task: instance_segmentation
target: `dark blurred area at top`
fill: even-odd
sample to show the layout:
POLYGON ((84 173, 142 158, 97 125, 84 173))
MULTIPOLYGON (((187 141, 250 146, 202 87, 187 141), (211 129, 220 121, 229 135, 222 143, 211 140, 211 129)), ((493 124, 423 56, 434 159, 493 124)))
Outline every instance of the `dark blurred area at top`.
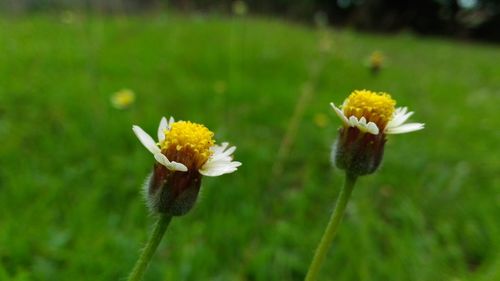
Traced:
POLYGON ((46 10, 50 11, 62 9, 71 9, 109 14, 118 13, 132 13, 165 8, 171 8, 182 11, 187 11, 225 13, 231 13, 235 3, 244 5, 246 10, 253 14, 277 16, 304 22, 320 22, 337 26, 346 26, 365 31, 382 32, 395 32, 403 30, 410 30, 418 34, 446 36, 464 39, 473 39, 485 41, 500 42, 500 0, 416 0, 412 1, 398 0, 261 0, 244 1, 224 0, 219 1, 201 0, 64 0, 2 0, 0 4, 0 9, 5 13, 13 15, 46 10))

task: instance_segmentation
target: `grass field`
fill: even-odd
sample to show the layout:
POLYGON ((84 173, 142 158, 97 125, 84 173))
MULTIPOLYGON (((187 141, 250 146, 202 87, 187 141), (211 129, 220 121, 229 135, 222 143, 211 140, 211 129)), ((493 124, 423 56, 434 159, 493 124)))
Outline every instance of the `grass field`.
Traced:
POLYGON ((374 175, 361 178, 354 191, 345 218, 321 273, 321 280, 402 280, 429 281, 500 280, 500 132, 497 128, 500 99, 500 47, 418 38, 411 35, 383 36, 366 35, 345 31, 324 31, 269 19, 242 19, 162 14, 138 17, 77 17, 67 24, 55 16, 0 18, 0 280, 123 280, 131 269, 154 221, 144 205, 140 191, 144 178, 150 171, 154 160, 132 133, 131 126, 136 124, 153 134, 162 115, 203 123, 215 132, 218 142, 226 140, 237 146, 236 159, 244 164, 238 172, 216 178, 204 178, 201 197, 196 207, 185 217, 174 219, 147 272, 145 280, 302 280, 342 184, 342 172, 331 167, 329 153, 340 122, 329 106, 329 102, 341 103, 351 90, 364 88, 390 92, 400 105, 407 105, 416 112, 412 120, 426 123, 425 131, 390 137, 381 169, 374 175), (109 104, 110 95, 123 87, 135 90, 137 101, 129 110, 117 110, 109 104), (381 50, 387 57, 386 66, 378 77, 371 76, 364 62, 373 50, 381 50), (286 134, 289 150, 277 157, 286 134), (282 172, 270 172, 279 165, 282 172))

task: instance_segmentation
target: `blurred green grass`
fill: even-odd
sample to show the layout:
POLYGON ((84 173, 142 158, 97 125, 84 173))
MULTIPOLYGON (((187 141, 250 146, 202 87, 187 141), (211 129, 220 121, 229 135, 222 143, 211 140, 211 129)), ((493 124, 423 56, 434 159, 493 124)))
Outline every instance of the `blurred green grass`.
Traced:
POLYGON ((146 275, 146 280, 302 280, 342 182, 342 172, 330 167, 329 152, 340 122, 329 107, 329 101, 339 103, 354 89, 384 90, 416 112, 413 120, 427 123, 425 131, 389 138, 383 165, 377 174, 362 178, 355 189, 344 221, 321 274, 323 280, 500 280, 500 199, 498 189, 500 185, 500 134, 496 127, 500 97, 499 47, 417 38, 410 35, 380 36, 359 34, 348 31, 327 31, 332 50, 322 54, 318 47, 326 32, 274 20, 160 14, 140 17, 79 17, 71 24, 62 23, 58 17, 45 15, 0 19, 0 280, 122 280, 132 267, 154 221, 145 208, 140 193, 141 184, 151 168, 153 159, 131 132, 131 124, 137 124, 153 134, 162 115, 204 123, 215 132, 218 142, 226 140, 238 146, 236 158, 244 164, 237 173, 217 178, 205 178, 199 203, 188 215, 173 221, 146 275), (270 176, 278 151, 305 83, 314 89, 297 126, 298 131, 279 176, 270 176), (135 90, 138 99, 130 110, 120 111, 109 106, 110 94, 125 87, 135 90), (372 77, 363 63, 373 50, 382 50, 388 59, 380 77, 372 77), (319 72, 311 82, 311 71, 320 64, 319 72), (326 125, 314 120, 326 117, 326 125))

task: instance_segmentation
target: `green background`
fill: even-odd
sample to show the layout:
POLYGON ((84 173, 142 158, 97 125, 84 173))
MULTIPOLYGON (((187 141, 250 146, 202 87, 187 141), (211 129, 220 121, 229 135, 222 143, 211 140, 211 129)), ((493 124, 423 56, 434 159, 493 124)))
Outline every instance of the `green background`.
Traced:
POLYGON ((404 33, 394 36, 357 34, 349 31, 322 30, 264 18, 239 18, 158 13, 154 15, 108 17, 75 15, 70 22, 54 14, 0 19, 0 280, 124 280, 133 265, 155 221, 145 207, 140 188, 155 161, 134 135, 130 127, 135 123, 154 136, 162 115, 202 123, 216 133, 217 142, 228 141, 238 147, 234 158, 244 164, 236 173, 215 178, 204 178, 199 202, 187 216, 174 219, 147 272, 145 280, 302 280, 342 184, 343 172, 330 166, 330 149, 341 123, 328 103, 341 103, 354 88, 389 92, 398 102, 416 112, 411 121, 427 123, 425 131, 389 137, 383 164, 377 173, 360 179, 354 191, 345 218, 321 272, 321 280, 500 280, 500 199, 498 107, 500 103, 500 51, 497 46, 418 38, 404 33), (136 92, 136 103, 128 110, 117 110, 109 104, 110 95, 125 87, 136 92), (386 57, 380 76, 372 76, 367 67, 368 56, 379 49, 386 57), (279 157, 285 135, 287 146, 279 157))

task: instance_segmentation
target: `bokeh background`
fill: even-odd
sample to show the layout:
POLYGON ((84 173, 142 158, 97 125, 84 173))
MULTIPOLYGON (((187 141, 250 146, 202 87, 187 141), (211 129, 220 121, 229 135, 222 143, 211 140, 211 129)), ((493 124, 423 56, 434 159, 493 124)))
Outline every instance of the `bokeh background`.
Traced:
POLYGON ((155 219, 146 210, 140 188, 154 161, 135 137, 130 127, 136 123, 153 135, 162 115, 203 123, 215 132, 217 142, 228 141, 238 147, 235 157, 244 164, 236 173, 216 178, 204 178, 200 200, 194 209, 184 217, 174 219, 148 270, 144 280, 303 280, 342 183, 343 172, 331 167, 330 150, 340 123, 328 103, 340 103, 354 88, 389 92, 398 102, 416 112, 411 121, 426 123, 426 130, 389 138, 383 164, 377 173, 360 179, 353 193, 344 221, 322 270, 320 280, 418 280, 481 281, 500 280, 500 132, 497 128, 500 98, 499 2, 494 0, 428 1, 339 0, 335 1, 134 1, 6 0, 0 4, 0 280, 124 280, 134 263, 155 219), (135 97, 115 102, 114 95, 124 89, 135 97), (373 53, 379 58, 380 71, 373 71, 373 53))

